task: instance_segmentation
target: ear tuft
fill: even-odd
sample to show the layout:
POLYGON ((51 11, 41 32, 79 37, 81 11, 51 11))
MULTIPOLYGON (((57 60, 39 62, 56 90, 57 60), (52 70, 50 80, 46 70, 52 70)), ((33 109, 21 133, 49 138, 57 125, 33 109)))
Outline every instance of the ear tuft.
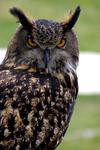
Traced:
POLYGON ((67 19, 63 22, 61 23, 65 31, 68 30, 72 29, 77 21, 80 14, 81 8, 80 10, 80 6, 77 6, 77 7, 74 12, 70 12, 68 16, 66 17, 67 19))
POLYGON ((14 7, 10 9, 10 13, 18 19, 18 20, 26 30, 30 30, 31 31, 33 26, 31 22, 26 15, 25 15, 23 11, 15 7, 14 7))

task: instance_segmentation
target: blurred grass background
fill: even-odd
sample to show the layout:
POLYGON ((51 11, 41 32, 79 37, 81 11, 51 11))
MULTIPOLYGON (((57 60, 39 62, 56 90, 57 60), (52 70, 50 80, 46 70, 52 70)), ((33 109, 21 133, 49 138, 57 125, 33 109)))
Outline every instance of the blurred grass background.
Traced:
MULTIPOLYGON (((15 29, 17 26, 15 18, 9 14, 9 8, 15 6, 23 9, 30 17, 35 19, 40 18, 44 18, 51 19, 59 21, 61 21, 65 15, 70 9, 74 9, 77 5, 80 5, 82 10, 81 14, 76 26, 75 25, 75 30, 77 34, 79 40, 80 46, 81 51, 91 51, 100 52, 100 4, 100 0, 16 0, 0 0, 0 47, 7 47, 8 44, 11 37, 15 31, 15 29)), ((100 147, 100 96, 95 95, 91 95, 89 96, 79 96, 76 104, 75 109, 70 125, 69 130, 68 130, 62 143, 58 148, 57 150, 68 150, 66 149, 73 150, 98 150, 100 147)))

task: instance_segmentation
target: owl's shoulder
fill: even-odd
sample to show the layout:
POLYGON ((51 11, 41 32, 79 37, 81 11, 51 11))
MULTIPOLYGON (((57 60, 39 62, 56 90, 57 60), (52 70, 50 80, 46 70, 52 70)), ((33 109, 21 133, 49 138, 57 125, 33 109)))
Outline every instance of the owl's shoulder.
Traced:
MULTIPOLYGON (((59 81, 56 78, 52 77, 48 74, 48 75, 37 72, 37 73, 30 72, 21 70, 11 69, 6 68, 2 66, 0 68, 0 95, 1 95, 3 91, 6 95, 8 92, 9 96, 12 92, 13 96, 15 93, 18 94, 19 97, 23 95, 23 93, 26 95, 34 95, 31 97, 37 96, 39 95, 35 93, 37 93, 41 94, 41 93, 45 92, 44 93, 48 91, 46 90, 52 90, 52 93, 54 90, 58 90, 60 87, 59 81)), ((28 98, 31 99, 31 98, 32 97, 28 98)))

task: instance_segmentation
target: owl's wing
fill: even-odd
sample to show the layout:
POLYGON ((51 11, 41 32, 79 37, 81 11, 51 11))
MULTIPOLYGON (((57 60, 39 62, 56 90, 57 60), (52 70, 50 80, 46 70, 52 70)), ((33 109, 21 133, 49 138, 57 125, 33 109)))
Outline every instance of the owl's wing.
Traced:
POLYGON ((67 74, 66 79, 67 86, 65 87, 61 84, 57 78, 42 74, 36 73, 30 73, 25 71, 9 70, 0 70, 0 149, 15 149, 17 150, 22 149, 27 150, 25 149, 32 150, 30 149, 39 150, 43 150, 41 149, 47 150, 54 149, 60 142, 68 126, 73 109, 74 104, 77 93, 77 78, 75 74, 67 74))

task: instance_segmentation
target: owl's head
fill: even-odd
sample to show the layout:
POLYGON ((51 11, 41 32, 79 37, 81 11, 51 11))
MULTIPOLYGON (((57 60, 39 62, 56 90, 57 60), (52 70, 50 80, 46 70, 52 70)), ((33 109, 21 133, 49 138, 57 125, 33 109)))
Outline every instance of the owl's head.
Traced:
POLYGON ((35 20, 31 21, 20 9, 14 7, 10 9, 11 14, 15 16, 21 24, 21 25, 17 30, 8 47, 6 55, 3 62, 6 66, 18 68, 23 68, 25 69, 29 67, 34 67, 38 69, 47 69, 47 67, 50 72, 56 68, 57 70, 57 66, 61 67, 69 63, 75 69, 77 65, 79 52, 77 39, 72 29, 74 26, 79 16, 80 12, 80 7, 78 6, 75 10, 75 11, 70 13, 63 22, 59 22, 43 19, 35 20), (58 65, 59 63, 63 65, 62 66, 58 65))

